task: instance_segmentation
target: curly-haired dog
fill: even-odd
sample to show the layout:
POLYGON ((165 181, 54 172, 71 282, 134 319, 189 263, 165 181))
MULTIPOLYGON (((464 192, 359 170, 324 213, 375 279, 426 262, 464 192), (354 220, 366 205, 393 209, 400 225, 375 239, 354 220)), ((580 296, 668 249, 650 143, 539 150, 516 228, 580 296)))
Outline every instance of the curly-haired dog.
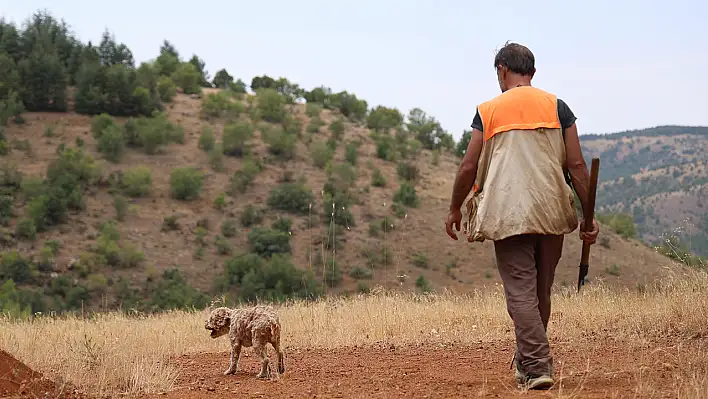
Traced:
POLYGON ((220 307, 212 310, 205 324, 205 328, 211 331, 211 338, 217 338, 228 333, 231 347, 229 368, 223 373, 227 375, 236 373, 239 369, 238 364, 242 347, 252 347, 257 355, 261 357, 261 370, 257 378, 268 378, 270 374, 270 368, 266 345, 270 343, 276 351, 277 359, 278 373, 282 374, 285 372, 284 355, 280 345, 280 334, 281 328, 278 316, 272 307, 260 305, 254 307, 235 309, 220 307))

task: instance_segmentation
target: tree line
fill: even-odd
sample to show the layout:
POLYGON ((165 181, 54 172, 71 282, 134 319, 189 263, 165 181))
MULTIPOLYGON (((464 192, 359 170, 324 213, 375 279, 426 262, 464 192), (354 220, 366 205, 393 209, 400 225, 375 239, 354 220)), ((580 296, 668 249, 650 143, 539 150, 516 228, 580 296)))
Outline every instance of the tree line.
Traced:
MULTIPOLYGON (((248 92, 249 87, 240 79, 236 79, 225 69, 219 69, 211 80, 205 66, 205 62, 195 54, 187 61, 171 42, 164 40, 155 59, 137 65, 132 52, 127 45, 118 41, 108 30, 104 31, 99 44, 85 43, 76 38, 64 20, 59 20, 46 11, 37 11, 20 26, 0 19, 0 117, 0 127, 12 120, 21 124, 23 112, 65 112, 71 110, 71 100, 75 112, 88 115, 108 114, 114 116, 151 116, 162 109, 178 91, 188 94, 199 94, 202 88, 218 87, 241 93, 248 92)), ((347 91, 333 92, 329 87, 321 86, 308 91, 282 77, 278 79, 264 75, 253 77, 249 89, 254 92, 264 89, 273 89, 285 97, 288 103, 303 99, 309 103, 318 103, 327 109, 337 110, 348 119, 359 122, 378 132, 408 131, 427 149, 455 149, 455 141, 436 119, 419 108, 414 108, 405 116, 398 109, 380 106, 371 109, 366 101, 347 91)), ((465 152, 458 145, 457 154, 465 152)))

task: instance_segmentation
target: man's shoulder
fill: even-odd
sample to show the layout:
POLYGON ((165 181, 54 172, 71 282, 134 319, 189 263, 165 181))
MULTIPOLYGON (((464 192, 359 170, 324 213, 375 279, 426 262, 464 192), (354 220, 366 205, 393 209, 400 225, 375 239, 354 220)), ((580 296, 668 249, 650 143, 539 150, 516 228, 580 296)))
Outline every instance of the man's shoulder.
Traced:
POLYGON ((512 103, 522 98, 528 98, 529 96, 544 97, 549 100, 557 100, 558 98, 554 93, 532 86, 524 86, 508 90, 492 98, 480 103, 478 107, 485 108, 496 105, 501 105, 505 103, 512 103))

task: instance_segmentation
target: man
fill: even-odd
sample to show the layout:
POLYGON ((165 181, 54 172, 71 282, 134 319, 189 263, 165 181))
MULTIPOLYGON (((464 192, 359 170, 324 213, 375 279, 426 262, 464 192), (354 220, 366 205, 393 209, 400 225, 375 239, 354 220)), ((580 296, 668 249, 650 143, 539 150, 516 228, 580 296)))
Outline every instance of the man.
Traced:
MULTIPOLYGON (((515 374, 518 383, 532 389, 547 389, 553 385, 553 363, 546 332, 551 310, 550 296, 556 267, 561 256, 564 236, 579 227, 573 196, 573 188, 584 210, 588 206, 589 175, 581 150, 574 115, 568 106, 554 95, 532 86, 531 81, 535 73, 535 60, 531 50, 521 45, 508 42, 495 56, 494 65, 502 94, 479 105, 471 126, 472 130, 470 143, 456 175, 446 227, 447 234, 454 240, 458 239, 453 227, 460 232, 462 221, 461 206, 472 189, 474 193, 467 204, 468 219, 464 225, 468 242, 493 240, 497 266, 503 282, 508 312, 514 324, 516 341, 515 374)), ((581 224, 580 239, 591 244, 595 243, 600 228, 594 219, 591 232, 584 233, 584 220, 581 224)))

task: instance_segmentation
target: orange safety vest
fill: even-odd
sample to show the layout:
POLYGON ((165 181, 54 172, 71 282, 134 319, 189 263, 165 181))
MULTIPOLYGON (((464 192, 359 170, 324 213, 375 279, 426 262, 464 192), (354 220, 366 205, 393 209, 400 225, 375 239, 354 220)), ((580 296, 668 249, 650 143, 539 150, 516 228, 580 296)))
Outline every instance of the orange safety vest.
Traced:
POLYGON ((478 111, 482 120, 485 142, 496 134, 512 130, 531 130, 541 128, 561 128, 557 110, 557 97, 553 94, 531 86, 521 86, 510 89, 496 97, 479 105, 478 111))

